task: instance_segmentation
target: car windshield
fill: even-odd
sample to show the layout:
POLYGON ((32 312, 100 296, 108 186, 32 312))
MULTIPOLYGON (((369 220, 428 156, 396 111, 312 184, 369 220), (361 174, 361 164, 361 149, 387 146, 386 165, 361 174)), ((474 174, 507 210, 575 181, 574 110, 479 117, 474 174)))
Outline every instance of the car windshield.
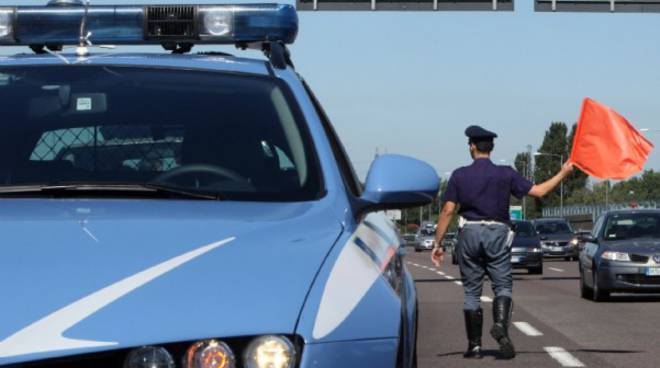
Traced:
POLYGON ((517 222, 513 223, 513 229, 517 237, 532 237, 536 236, 536 232, 535 232, 534 228, 530 222, 517 222))
POLYGON ((570 227, 566 222, 560 221, 543 221, 535 224, 535 228, 538 233, 542 235, 559 234, 572 234, 572 231, 570 227))
POLYGON ((660 238, 660 213, 636 213, 632 214, 616 214, 609 217, 605 226, 604 235, 604 240, 623 240, 637 238, 660 238))
POLYGON ((255 201, 298 201, 318 198, 322 193, 319 169, 301 114, 285 84, 272 78, 246 75, 184 70, 126 67, 92 66, 38 66, 40 67, 0 68, 0 103, 3 119, 0 129, 0 193, 9 193, 8 188, 23 186, 94 185, 98 187, 118 185, 154 185, 199 193, 217 194, 218 198, 255 201))

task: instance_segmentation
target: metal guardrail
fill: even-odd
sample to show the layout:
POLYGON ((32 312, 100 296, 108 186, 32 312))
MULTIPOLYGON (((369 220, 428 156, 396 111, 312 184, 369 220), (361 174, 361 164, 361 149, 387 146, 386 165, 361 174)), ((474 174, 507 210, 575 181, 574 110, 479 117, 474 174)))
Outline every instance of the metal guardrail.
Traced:
MULTIPOLYGON (((583 205, 563 206, 563 216, 562 215, 562 211, 560 207, 554 207, 544 208, 542 212, 542 217, 559 217, 580 216, 592 216, 592 220, 594 221, 604 212, 611 210, 626 209, 630 208, 630 203, 612 203, 608 205, 583 205)), ((649 208, 654 209, 660 208, 660 201, 643 201, 638 203, 636 208, 643 209, 649 208)))

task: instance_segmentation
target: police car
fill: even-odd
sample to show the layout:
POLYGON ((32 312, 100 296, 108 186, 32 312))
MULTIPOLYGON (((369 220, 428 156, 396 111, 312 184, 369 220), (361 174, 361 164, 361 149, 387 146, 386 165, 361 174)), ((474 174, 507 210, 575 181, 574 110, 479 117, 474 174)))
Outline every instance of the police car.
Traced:
POLYGON ((402 240, 382 210, 428 204, 438 193, 438 175, 428 164, 401 155, 382 155, 373 162, 364 185, 358 180, 330 122, 306 83, 296 74, 287 47, 295 39, 299 25, 294 7, 274 4, 244 5, 90 6, 77 0, 53 0, 46 6, 0 7, 0 45, 25 47, 25 54, 0 58, 0 299, 0 366, 81 368, 85 367, 170 368, 414 367, 417 307, 414 283, 404 264, 402 240), (264 51, 265 59, 247 59, 215 52, 195 54, 191 50, 197 44, 230 45, 264 51), (108 52, 105 45, 147 45, 162 45, 167 51, 153 54, 108 52))

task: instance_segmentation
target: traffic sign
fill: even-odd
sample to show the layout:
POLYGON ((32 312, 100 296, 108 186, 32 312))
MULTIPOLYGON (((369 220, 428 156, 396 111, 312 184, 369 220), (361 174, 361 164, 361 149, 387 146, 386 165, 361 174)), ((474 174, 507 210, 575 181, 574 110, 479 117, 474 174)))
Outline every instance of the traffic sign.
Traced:
POLYGON ((510 219, 513 220, 522 220, 523 218, 522 210, 522 206, 510 206, 509 213, 510 211, 510 219))
POLYGON ((535 10, 539 12, 619 12, 642 13, 655 13, 660 12, 660 0, 535 0, 535 10))
POLYGON ((430 11, 514 11, 514 0, 415 0, 415 1, 403 0, 297 0, 297 9, 304 11, 357 11, 366 10, 379 11, 396 10, 403 11, 408 10, 421 11, 425 10, 430 11))

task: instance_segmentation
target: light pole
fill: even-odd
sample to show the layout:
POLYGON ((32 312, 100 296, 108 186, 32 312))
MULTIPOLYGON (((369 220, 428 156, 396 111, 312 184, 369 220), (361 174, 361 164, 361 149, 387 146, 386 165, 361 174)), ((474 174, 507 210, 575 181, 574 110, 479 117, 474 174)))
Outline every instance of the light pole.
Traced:
MULTIPOLYGON (((534 156, 548 156, 559 157, 560 159, 560 170, 563 165, 564 161, 564 158, 563 154, 558 154, 542 152, 536 152, 535 151, 534 156)), ((563 178, 560 182, 560 216, 562 217, 564 216, 563 205, 563 178)))

